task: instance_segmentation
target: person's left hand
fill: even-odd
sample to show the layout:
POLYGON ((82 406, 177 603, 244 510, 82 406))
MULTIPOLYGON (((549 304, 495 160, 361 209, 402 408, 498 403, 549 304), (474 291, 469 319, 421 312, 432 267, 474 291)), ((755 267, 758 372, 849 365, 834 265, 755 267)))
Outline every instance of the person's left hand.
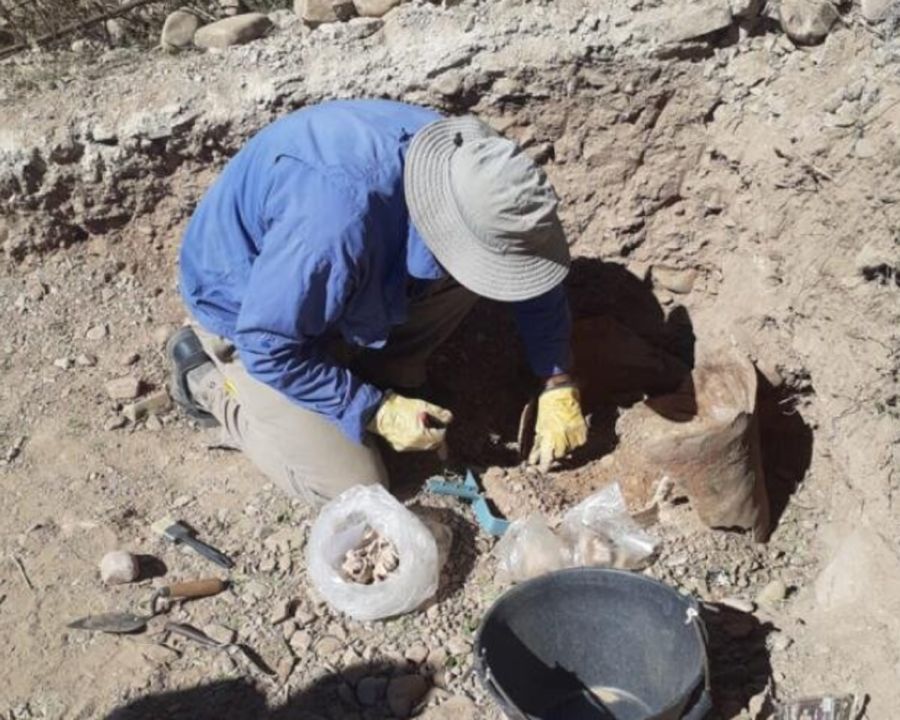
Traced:
POLYGON ((546 472, 554 460, 562 458, 575 449, 585 444, 587 440, 587 424, 581 410, 578 388, 568 385, 561 387, 550 387, 539 396, 534 445, 529 457, 530 464, 539 466, 542 472, 546 472))

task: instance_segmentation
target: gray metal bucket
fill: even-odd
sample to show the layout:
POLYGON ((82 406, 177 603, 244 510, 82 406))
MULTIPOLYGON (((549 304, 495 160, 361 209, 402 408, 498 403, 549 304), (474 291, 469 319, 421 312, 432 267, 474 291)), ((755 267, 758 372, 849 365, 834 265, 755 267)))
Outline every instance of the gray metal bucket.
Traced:
POLYGON ((599 568, 576 568, 547 574, 513 588, 496 601, 483 620, 476 639, 476 672, 506 715, 513 720, 704 720, 712 709, 708 688, 705 635, 695 602, 662 583, 638 574, 599 568))

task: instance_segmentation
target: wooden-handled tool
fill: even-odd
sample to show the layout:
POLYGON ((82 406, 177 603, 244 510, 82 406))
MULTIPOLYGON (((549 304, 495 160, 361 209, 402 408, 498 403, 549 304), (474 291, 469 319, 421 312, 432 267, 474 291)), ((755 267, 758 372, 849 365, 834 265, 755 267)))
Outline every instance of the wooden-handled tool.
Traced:
POLYGON ((228 586, 228 581, 217 578, 206 579, 180 582, 162 587, 156 592, 156 597, 161 598, 184 599, 190 599, 207 597, 215 595, 225 590, 228 586))
POLYGON ((175 583, 159 588, 152 597, 150 603, 150 615, 141 615, 125 612, 115 612, 89 616, 74 621, 68 625, 69 628, 120 634, 138 632, 145 628, 149 620, 167 610, 167 603, 161 603, 160 600, 194 599, 213 596, 228 588, 228 582, 217 578, 175 583))

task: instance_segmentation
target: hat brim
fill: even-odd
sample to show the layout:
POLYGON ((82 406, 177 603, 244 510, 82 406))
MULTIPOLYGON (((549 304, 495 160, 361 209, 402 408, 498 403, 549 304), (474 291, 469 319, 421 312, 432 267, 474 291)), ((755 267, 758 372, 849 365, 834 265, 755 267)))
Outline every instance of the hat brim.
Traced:
POLYGON ((534 254, 497 253, 486 247, 464 220, 458 208, 451 184, 451 158, 457 147, 456 139, 459 134, 464 142, 497 135, 473 116, 440 119, 426 126, 416 133, 407 152, 404 175, 405 197, 414 225, 437 260, 460 284, 481 296, 499 301, 512 302, 534 298, 556 287, 568 274, 570 259, 569 247, 561 226, 556 218, 557 232, 534 254))

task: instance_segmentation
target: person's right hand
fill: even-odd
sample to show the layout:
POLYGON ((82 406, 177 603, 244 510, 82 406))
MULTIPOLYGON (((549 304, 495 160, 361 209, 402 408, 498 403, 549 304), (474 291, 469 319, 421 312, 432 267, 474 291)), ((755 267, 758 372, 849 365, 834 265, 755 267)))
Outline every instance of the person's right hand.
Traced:
POLYGON ((381 435, 397 452, 438 450, 443 446, 446 432, 446 427, 453 419, 452 413, 448 410, 419 399, 407 398, 389 390, 368 426, 369 430, 381 435))

